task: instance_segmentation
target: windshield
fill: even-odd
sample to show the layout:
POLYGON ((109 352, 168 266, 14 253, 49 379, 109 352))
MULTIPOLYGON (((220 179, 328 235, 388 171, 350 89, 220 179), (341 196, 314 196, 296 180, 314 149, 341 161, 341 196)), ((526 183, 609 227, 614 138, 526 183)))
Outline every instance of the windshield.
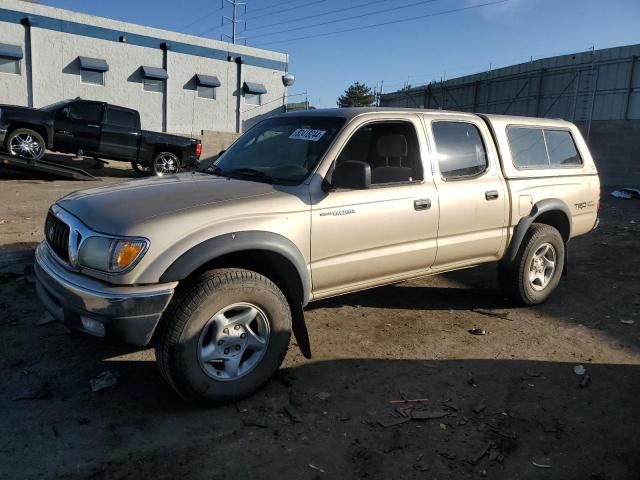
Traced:
POLYGON ((216 174, 279 184, 299 184, 310 174, 345 122, 344 118, 332 117, 312 117, 285 116, 265 120, 248 131, 208 169, 216 174))
POLYGON ((64 101, 59 101, 44 107, 40 108, 40 110, 49 112, 53 112, 65 106, 70 103, 70 100, 62 100, 64 101))

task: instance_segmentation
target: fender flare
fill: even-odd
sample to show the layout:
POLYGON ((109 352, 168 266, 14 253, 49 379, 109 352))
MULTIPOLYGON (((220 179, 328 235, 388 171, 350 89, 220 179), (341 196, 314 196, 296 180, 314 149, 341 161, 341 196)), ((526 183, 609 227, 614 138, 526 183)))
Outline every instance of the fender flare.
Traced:
POLYGON ((311 289, 311 281, 307 266, 303 256, 295 244, 285 237, 275 233, 260 231, 243 231, 214 237, 194 246, 177 258, 160 277, 160 282, 169 282, 182 280, 203 265, 224 255, 249 250, 264 250, 278 254, 285 258, 295 267, 301 282, 303 293, 302 305, 305 306, 309 302, 311 289))
POLYGON ((303 309, 310 300, 311 286, 311 280, 304 257, 297 247, 288 239, 275 233, 260 231, 246 231, 226 234, 205 241, 194 246, 173 262, 160 278, 160 282, 181 281, 203 265, 224 255, 250 250, 260 250, 272 252, 280 255, 289 261, 297 271, 302 287, 302 302, 297 305, 290 305, 292 316, 292 330, 302 353, 307 358, 311 358, 311 349, 303 309))
POLYGON ((538 217, 544 213, 552 211, 561 211, 567 218, 569 226, 569 233, 566 242, 568 242, 571 236, 571 230, 572 226, 571 222, 572 218, 570 209, 562 200, 556 199, 545 199, 535 204, 532 209, 529 215, 521 218, 516 227, 507 253, 506 258, 511 262, 515 261, 518 251, 526 233, 538 217))

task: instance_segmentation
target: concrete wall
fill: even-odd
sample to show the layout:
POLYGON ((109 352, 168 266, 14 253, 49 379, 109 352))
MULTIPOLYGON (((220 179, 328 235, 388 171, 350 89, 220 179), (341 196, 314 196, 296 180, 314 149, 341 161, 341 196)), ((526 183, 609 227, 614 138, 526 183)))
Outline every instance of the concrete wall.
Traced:
POLYGON ((547 58, 466 76, 446 80, 382 95, 381 106, 420 108, 441 108, 453 110, 557 118, 563 118, 571 121, 640 119, 640 45, 626 46, 547 58))
POLYGON ((591 127, 588 143, 592 151, 604 184, 613 185, 640 186, 640 44, 548 58, 448 80, 382 95, 381 106, 440 109, 567 119, 578 124, 586 139, 589 122, 591 127))
MULTIPOLYGON (((640 188, 640 120, 610 120, 608 121, 596 121, 592 122, 589 138, 589 146, 599 171, 601 182, 606 185, 622 186, 640 188)), ((582 121, 577 123, 584 136, 586 136, 588 125, 582 121)))
MULTIPOLYGON (((27 65, 24 58, 20 61, 21 65, 21 74, 19 75, 4 73, 0 73, 0 103, 9 103, 4 101, 5 98, 15 99, 11 103, 22 105, 27 105, 28 100, 27 93, 26 75, 25 70, 27 65)), ((0 43, 20 46, 25 53, 25 45, 24 41, 25 37, 24 29, 21 25, 0 23, 0 43)))
MULTIPOLYGON (((196 134, 202 131, 232 132, 249 125, 251 120, 278 109, 287 90, 281 81, 289 60, 286 54, 258 49, 146 27, 15 0, 0 0, 0 43, 21 45, 26 55, 25 32, 30 28, 32 59, 33 106, 39 107, 67 98, 79 97, 103 101, 139 110, 144 129, 162 131, 166 115, 165 131, 186 134, 196 134), (106 60, 109 66, 104 86, 81 84, 78 55, 106 60), (163 43, 169 45, 166 54, 166 67, 169 77, 166 83, 166 94, 143 91, 141 66, 163 67, 163 43), (267 90, 261 107, 245 106, 242 91, 237 88, 244 81, 263 83, 267 90), (221 86, 216 88, 216 100, 197 98, 195 74, 213 75, 219 78, 221 86), (32 27, 21 26, 20 21, 26 17, 31 17, 32 27), (239 83, 237 57, 242 57, 241 79, 239 83), (126 43, 119 42, 120 35, 128 38, 126 43)), ((29 105, 25 57, 20 75, 0 74, 0 103, 29 105)))

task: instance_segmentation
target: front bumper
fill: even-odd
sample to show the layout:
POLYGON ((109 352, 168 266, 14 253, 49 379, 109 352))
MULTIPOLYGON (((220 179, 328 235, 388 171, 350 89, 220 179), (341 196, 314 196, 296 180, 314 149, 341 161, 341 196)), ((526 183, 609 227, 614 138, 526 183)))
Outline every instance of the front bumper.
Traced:
POLYGON ((36 288, 39 299, 52 316, 73 330, 122 342, 140 346, 144 346, 148 344, 163 313, 172 297, 178 282, 141 286, 115 286, 66 269, 54 258, 45 240, 37 247, 35 258, 36 288))

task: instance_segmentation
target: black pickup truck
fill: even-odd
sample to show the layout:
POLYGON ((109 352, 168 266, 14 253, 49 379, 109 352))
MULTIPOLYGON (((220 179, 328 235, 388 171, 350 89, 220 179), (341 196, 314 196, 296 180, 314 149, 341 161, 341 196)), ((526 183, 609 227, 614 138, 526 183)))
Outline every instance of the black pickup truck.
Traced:
POLYGON ((46 149, 63 153, 71 153, 130 162, 134 170, 142 174, 151 173, 159 176, 174 173, 185 167, 197 164, 202 148, 200 140, 167 134, 141 130, 139 113, 134 110, 101 102, 77 99, 63 101, 38 109, 6 105, 0 105, 0 143, 10 154, 36 161, 43 157, 46 149))

